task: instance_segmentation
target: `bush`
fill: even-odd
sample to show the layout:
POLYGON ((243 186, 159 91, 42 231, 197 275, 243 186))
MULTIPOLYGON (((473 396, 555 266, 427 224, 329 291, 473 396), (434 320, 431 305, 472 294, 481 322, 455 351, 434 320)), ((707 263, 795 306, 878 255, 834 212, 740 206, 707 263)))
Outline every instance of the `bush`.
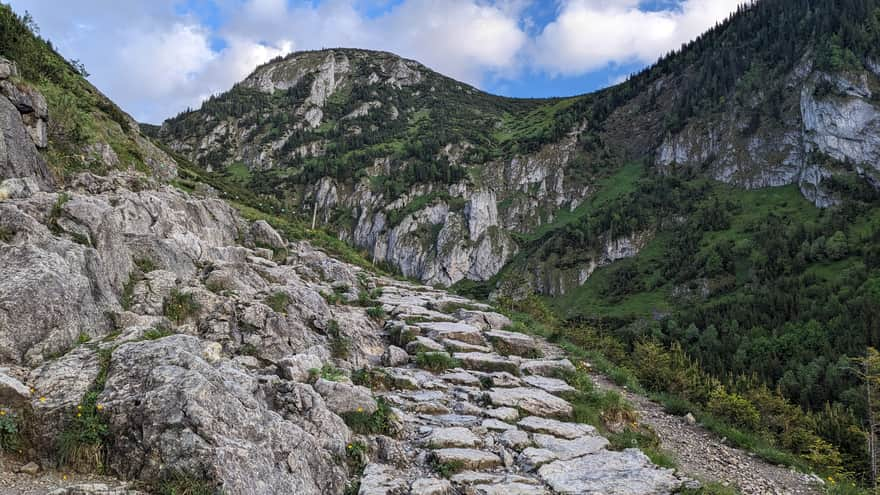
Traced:
POLYGON ((163 306, 164 315, 179 325, 191 317, 197 314, 200 309, 200 305, 194 300, 192 293, 184 293, 174 288, 165 299, 163 306))
POLYGON ((416 356, 415 362, 418 367, 428 370, 436 372, 444 371, 448 369, 460 366, 460 363, 445 352, 419 352, 416 356))
POLYGON ((169 336, 175 334, 172 330, 166 327, 162 326, 158 326, 150 329, 143 333, 143 340, 155 340, 169 336))
POLYGON ((757 430, 760 425, 760 414, 751 402, 739 395, 734 393, 728 393, 723 387, 719 386, 712 393, 707 404, 707 410, 712 414, 729 422, 734 426, 753 431, 757 430))
POLYGON ((309 370, 309 374, 312 381, 316 380, 319 378, 330 381, 337 382, 344 381, 347 377, 344 371, 326 363, 322 368, 314 368, 309 370))

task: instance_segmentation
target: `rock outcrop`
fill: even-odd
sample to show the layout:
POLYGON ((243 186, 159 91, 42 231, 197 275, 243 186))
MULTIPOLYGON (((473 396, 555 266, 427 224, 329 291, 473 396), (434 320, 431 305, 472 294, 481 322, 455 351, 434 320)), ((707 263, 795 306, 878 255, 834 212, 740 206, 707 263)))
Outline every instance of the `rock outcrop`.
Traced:
POLYGON ((11 178, 28 178, 35 181, 41 188, 50 188, 55 181, 45 161, 37 149, 47 147, 47 130, 48 110, 45 98, 37 91, 19 80, 16 64, 0 56, 0 180, 11 178))

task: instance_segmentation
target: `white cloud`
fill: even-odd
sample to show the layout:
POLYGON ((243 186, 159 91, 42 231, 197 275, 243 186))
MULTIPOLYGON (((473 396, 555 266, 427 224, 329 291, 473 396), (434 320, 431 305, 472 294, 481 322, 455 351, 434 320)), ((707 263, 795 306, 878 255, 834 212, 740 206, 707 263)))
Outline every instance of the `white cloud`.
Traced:
POLYGON ((419 61, 440 72, 478 86, 487 81, 515 80, 529 70, 570 77, 610 65, 635 61, 649 63, 726 17, 741 0, 669 0, 674 6, 654 13, 640 9, 640 0, 558 0, 555 18, 542 29, 531 16, 537 6, 542 14, 552 11, 554 0, 404 0, 398 3, 381 0, 322 0, 318 2, 292 2, 288 0, 212 0, 221 23, 217 26, 194 14, 179 14, 180 0, 81 0, 61 3, 54 0, 11 0, 16 11, 30 10, 48 38, 68 57, 80 59, 92 74, 91 80, 140 121, 158 122, 188 107, 196 107, 206 96, 229 88, 261 63, 289 51, 333 47, 358 47, 390 51, 419 61))
POLYGON ((677 8, 657 11, 641 10, 639 0, 567 0, 561 7, 557 19, 547 25, 530 47, 532 63, 537 67, 557 75, 575 75, 602 68, 611 63, 652 62, 664 54, 680 46, 727 17, 744 0, 684 0, 677 8))

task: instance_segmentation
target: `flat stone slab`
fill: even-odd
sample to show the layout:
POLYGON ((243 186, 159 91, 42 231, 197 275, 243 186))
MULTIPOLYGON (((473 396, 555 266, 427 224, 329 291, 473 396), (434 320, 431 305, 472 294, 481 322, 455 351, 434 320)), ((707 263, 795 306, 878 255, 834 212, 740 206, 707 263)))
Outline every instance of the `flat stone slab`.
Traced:
POLYGON ((404 479, 400 477, 400 470, 395 467, 383 464, 371 463, 366 466, 362 479, 358 495, 386 495, 390 493, 405 493, 409 487, 409 483, 404 479))
POLYGON ((510 407, 522 409, 531 415, 545 417, 569 417, 572 413, 572 406, 565 400, 538 389, 526 388, 493 388, 486 394, 489 400, 493 405, 510 407))
POLYGON ((436 449, 433 454, 438 463, 451 463, 459 465, 464 469, 477 470, 494 468, 502 465, 502 461, 500 457, 492 453, 480 450, 459 448, 436 449))
POLYGON ((539 347, 535 339, 527 335, 519 333, 500 330, 495 330, 486 333, 485 335, 494 346, 499 353, 506 354, 512 354, 520 356, 526 356, 539 357, 541 356, 539 347))
POLYGON ((522 483, 501 483, 503 484, 481 485, 475 485, 472 487, 473 493, 477 493, 481 495, 550 495, 550 492, 544 487, 537 485, 522 483))
POLYGON ((596 428, 590 425, 559 421, 551 419, 534 416, 529 416, 519 421, 518 426, 524 430, 532 432, 551 435, 567 439, 573 439, 585 436, 592 436, 598 434, 596 428))
POLYGON ((558 438, 554 436, 541 434, 533 434, 533 440, 538 447, 553 452, 560 460, 567 460, 586 455, 597 453, 606 447, 610 442, 605 438, 600 436, 586 436, 570 440, 558 438))
POLYGON ((541 485, 540 481, 533 478, 529 478, 513 474, 505 474, 485 472, 468 471, 464 471, 453 475, 450 479, 454 484, 461 485, 499 484, 516 483, 531 485, 541 485))
POLYGON ((516 429, 516 427, 505 422, 495 419, 485 419, 481 424, 481 426, 489 430, 501 431, 514 430, 516 429))
POLYGON ((415 325, 427 331, 429 336, 436 340, 451 339, 460 341, 475 345, 485 346, 486 342, 481 331, 476 327, 467 324, 455 322, 422 322, 415 325))
POLYGON ((524 374, 547 376, 559 376, 564 373, 576 371, 574 365, 567 359, 562 359, 558 360, 531 360, 523 361, 520 366, 520 371, 524 374))
POLYGON ((576 389, 561 379, 553 378, 537 375, 529 375, 522 378, 522 381, 529 385, 536 387, 553 394, 559 394, 572 392, 576 392, 576 389))
POLYGON ((519 417, 519 413, 516 409, 509 407, 502 407, 498 408, 488 408, 484 410, 484 415, 507 422, 511 422, 516 421, 519 417))
POLYGON ((467 427, 479 425, 482 420, 478 417, 470 415, 450 414, 445 414, 443 415, 428 415, 422 416, 422 418, 432 423, 445 426, 465 426, 467 427))
POLYGON ((503 433, 500 438, 501 443, 506 446, 518 451, 530 446, 532 442, 529 434, 521 430, 515 429, 510 429, 503 433))
POLYGON ((478 352, 470 352, 466 353, 456 353, 452 356, 461 362, 465 368, 485 372, 492 372, 501 371, 513 374, 519 373, 519 367, 518 363, 506 357, 497 354, 493 354, 478 352))
POLYGON ((518 387, 522 386, 522 381, 519 377, 507 372, 502 371, 500 372, 495 372, 487 374, 487 375, 491 380, 493 387, 518 387))
POLYGON ((440 378, 451 383, 462 385, 479 386, 480 382, 479 378, 467 372, 462 371, 460 372, 448 372, 441 375, 440 378))
POLYGON ((450 427, 448 428, 437 428, 429 435, 425 442, 430 448, 436 449, 460 447, 461 448, 474 448, 480 444, 480 439, 468 429, 463 427, 450 427))
POLYGON ((406 344, 406 351, 411 354, 416 354, 422 352, 441 352, 445 351, 444 346, 437 342, 427 337, 418 336, 413 340, 406 344))
POLYGON ((674 477, 673 470, 658 468, 638 449, 627 449, 621 452, 616 452, 604 450, 592 455, 584 456, 569 460, 559 460, 542 466, 538 471, 539 476, 557 493, 568 495, 665 495, 677 491, 682 485, 682 481, 674 477))
POLYGON ((410 495, 449 495, 453 493, 453 489, 451 484, 448 480, 444 480, 436 478, 419 478, 413 482, 410 491, 410 495))
POLYGON ((493 351, 490 347, 483 345, 476 345, 461 341, 452 339, 443 339, 441 343, 449 352, 479 352, 490 353, 493 351))
POLYGON ((517 463, 521 466, 524 471, 529 472, 535 471, 542 466, 551 462, 558 460, 558 456, 553 452, 547 449, 532 447, 527 447, 517 457, 517 463))

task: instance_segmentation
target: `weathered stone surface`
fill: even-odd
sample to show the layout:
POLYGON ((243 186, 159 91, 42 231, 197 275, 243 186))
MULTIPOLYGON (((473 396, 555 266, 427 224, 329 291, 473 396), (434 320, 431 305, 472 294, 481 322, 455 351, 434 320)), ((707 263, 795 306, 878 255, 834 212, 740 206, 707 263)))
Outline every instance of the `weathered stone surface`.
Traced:
POLYGON ((499 313, 488 311, 480 311, 468 309, 459 309, 455 315, 459 320, 485 330, 501 330, 513 324, 509 318, 499 313))
POLYGON ((520 368, 523 374, 528 374, 546 376, 556 376, 563 373, 576 371, 573 365, 568 359, 562 359, 558 360, 530 360, 522 362, 520 368))
POLYGON ((466 489, 466 495, 550 495, 550 492, 542 486, 519 482, 504 483, 487 485, 475 485, 466 489))
POLYGON ((18 380, 0 371, 0 406, 14 409, 18 409, 24 407, 30 402, 31 396, 30 389, 18 380))
POLYGON ((478 446, 480 442, 479 438, 468 429, 463 427, 452 427, 448 428, 440 428, 433 430, 425 441, 426 445, 436 449, 457 447, 466 448, 473 448, 478 446))
POLYGON ((435 478, 420 478, 412 482, 410 495, 450 495, 454 493, 451 483, 447 480, 435 478))
POLYGON ((546 417, 566 417, 571 415, 572 407, 567 401, 540 390, 518 387, 520 388, 493 388, 487 394, 488 399, 493 405, 513 407, 521 409, 532 415, 546 417))
POLYGON ((449 382, 463 385, 479 386, 480 382, 478 378, 471 374, 463 371, 457 372, 449 372, 442 375, 439 377, 442 379, 449 382))
POLYGON ((515 450, 521 450, 526 447, 530 446, 532 442, 529 434, 521 430, 515 429, 511 429, 504 432, 501 436, 500 440, 502 444, 515 450))
POLYGON ((541 434, 533 434, 533 440, 538 447, 553 452, 559 459, 566 460, 589 454, 593 454, 601 450, 609 444, 608 440, 600 436, 585 436, 570 440, 558 438, 554 436, 541 434))
POLYGON ((298 382, 306 382, 310 377, 310 370, 322 368, 323 363, 320 357, 309 353, 302 353, 280 359, 277 364, 279 370, 282 377, 298 382))
POLYGON ((462 468, 475 470, 488 469, 502 465, 501 459, 496 455, 492 453, 480 450, 470 449, 451 448, 435 450, 433 454, 438 463, 449 463, 462 466, 462 468))
POLYGON ((377 407, 376 402, 372 395, 371 391, 365 387, 342 382, 334 382, 320 378, 313 384, 313 388, 323 397, 328 408, 335 413, 340 414, 348 412, 360 412, 371 414, 376 411, 377 407))
POLYGON ((540 351, 537 346, 537 342, 530 336, 519 333, 500 330, 495 330, 486 333, 486 337, 490 340, 498 351, 505 354, 511 354, 520 356, 535 355, 540 356, 540 351))
POLYGON ((495 354, 490 354, 478 352, 469 352, 467 353, 454 353, 453 357, 461 362, 465 368, 484 372, 505 371, 511 373, 518 373, 519 367, 517 363, 506 357, 495 354))
POLYGON ((416 325, 425 330, 431 338, 435 340, 448 339, 456 340, 475 345, 484 346, 486 343, 482 333, 479 329, 473 326, 456 322, 423 322, 416 325))
MULTIPOLYGON (((4 96, 0 95, 0 179, 32 177, 44 188, 50 188, 55 181, 46 163, 40 155, 16 105, 4 96)), ((7 80, 2 83, 12 86, 7 80)))
POLYGON ((534 471, 542 466, 558 459, 558 456, 553 452, 547 449, 532 447, 527 447, 517 457, 518 464, 526 471, 534 471))
POLYGON ((519 417, 519 413, 516 409, 509 407, 502 407, 498 408, 488 408, 484 410, 484 414, 499 420, 507 422, 512 422, 516 421, 519 417))
POLYGON ((597 429, 590 425, 579 423, 571 423, 533 416, 529 416, 519 421, 518 426, 523 429, 532 432, 546 434, 567 439, 573 439, 584 436, 597 435, 597 429))
POLYGON ((522 378, 522 381, 529 385, 536 387, 553 394, 560 394, 570 392, 574 392, 577 390, 561 379, 546 377, 538 375, 527 375, 522 378))
POLYGON ((669 469, 660 469, 653 466, 645 455, 636 449, 628 449, 621 452, 601 451, 595 454, 565 461, 561 460, 542 466, 538 471, 541 478, 557 493, 569 495, 666 495, 675 491, 681 486, 681 481, 677 479, 669 469))
POLYGON ((341 491, 346 471, 334 462, 334 456, 343 455, 348 435, 347 430, 323 431, 320 437, 314 436, 270 409, 257 398, 260 386, 257 380, 224 359, 211 365, 203 356, 210 353, 204 341, 188 336, 173 336, 157 340, 124 344, 114 351, 105 388, 99 399, 108 412, 112 442, 110 460, 110 468, 133 478, 154 479, 166 464, 190 472, 211 472, 224 491, 260 494, 276 493, 280 490, 306 494, 320 494, 328 490, 341 491))
POLYGON ((516 427, 514 426, 499 420, 490 418, 483 420, 481 426, 489 430, 502 431, 506 431, 516 429, 516 427))
POLYGON ((147 495, 146 493, 138 490, 126 488, 124 484, 122 487, 117 486, 113 486, 103 483, 83 483, 70 486, 59 488, 48 493, 47 495, 147 495))
POLYGON ((27 177, 23 178, 13 178, 0 181, 0 200, 11 199, 24 199, 32 196, 41 190, 40 186, 34 177, 27 177))
POLYGON ((409 483, 404 479, 399 477, 399 471, 396 467, 382 464, 372 463, 367 465, 364 471, 358 495, 407 495, 409 492, 409 483))
POLYGON ((412 341, 406 344, 406 351, 411 354, 416 354, 422 352, 442 352, 446 350, 442 345, 431 339, 425 337, 419 336, 412 341))
POLYGON ((382 357, 382 361, 383 365, 393 367, 402 366, 408 363, 410 358, 407 351, 391 344, 386 350, 382 357))
POLYGON ((253 246, 262 247, 266 247, 272 249, 281 249, 285 248, 287 243, 284 240, 273 227, 263 220, 257 220, 251 224, 247 239, 253 246))

